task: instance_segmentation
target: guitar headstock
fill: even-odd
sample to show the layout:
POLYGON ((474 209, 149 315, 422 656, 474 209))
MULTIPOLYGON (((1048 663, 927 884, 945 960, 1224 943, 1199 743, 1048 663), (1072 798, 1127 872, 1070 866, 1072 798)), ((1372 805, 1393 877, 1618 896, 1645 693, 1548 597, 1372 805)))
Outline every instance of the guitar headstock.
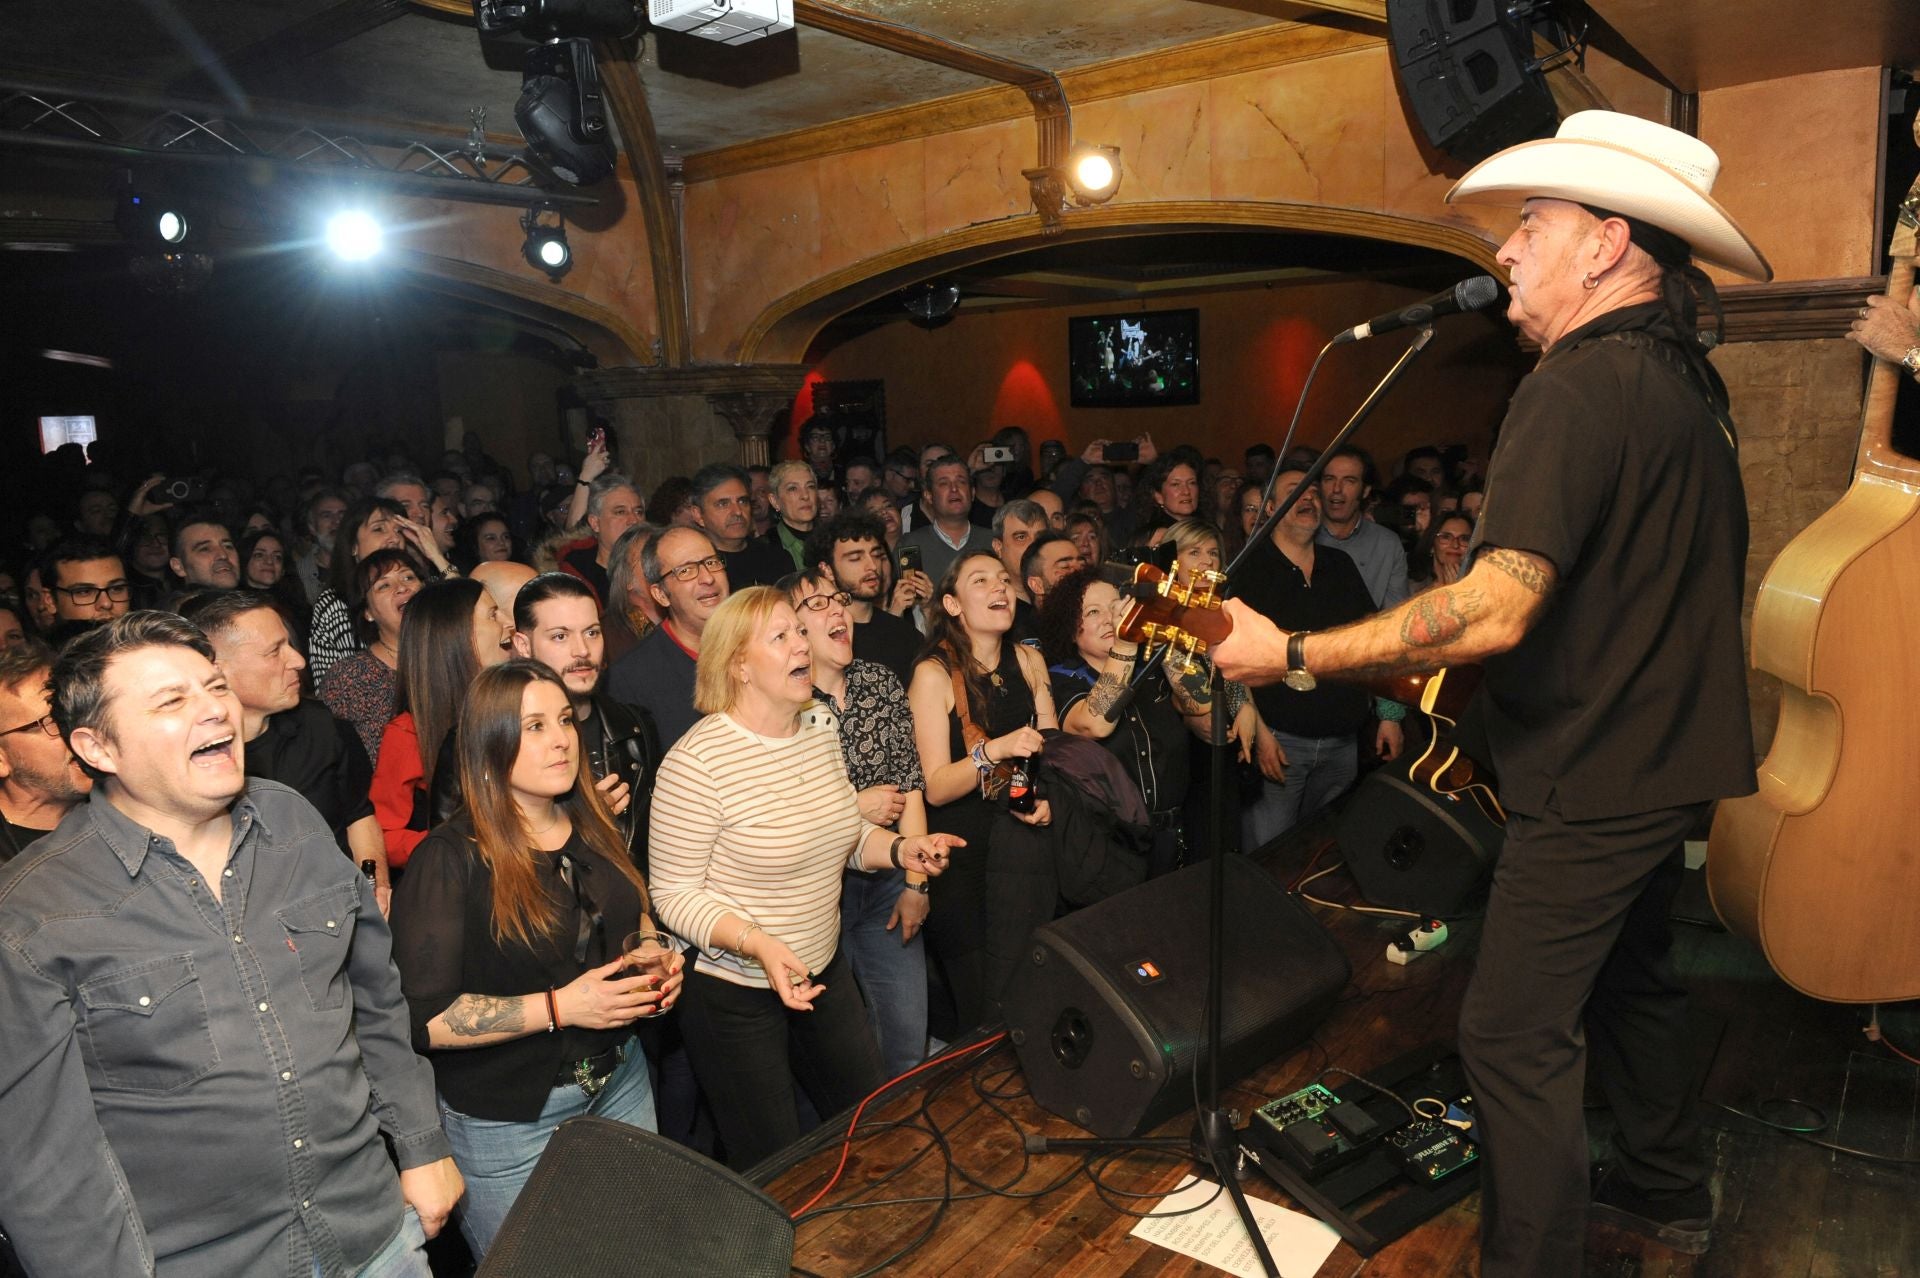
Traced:
POLYGON ((1185 666, 1230 632, 1232 624, 1221 609, 1221 590, 1227 579, 1220 572, 1204 571, 1193 575, 1191 582, 1182 582, 1177 562, 1171 575, 1150 564, 1137 565, 1127 593, 1128 601, 1116 626, 1121 639, 1147 646, 1170 644, 1185 666))

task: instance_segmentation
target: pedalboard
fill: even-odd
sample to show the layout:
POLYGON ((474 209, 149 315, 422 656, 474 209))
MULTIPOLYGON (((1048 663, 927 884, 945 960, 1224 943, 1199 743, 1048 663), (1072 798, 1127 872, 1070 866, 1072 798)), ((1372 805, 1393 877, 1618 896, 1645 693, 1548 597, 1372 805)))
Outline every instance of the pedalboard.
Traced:
POLYGON ((1357 1103, 1348 1102, 1320 1084, 1313 1085, 1274 1099, 1256 1110, 1253 1118, 1255 1138, 1307 1175, 1325 1172, 1348 1161, 1374 1142, 1385 1129, 1357 1103))
POLYGON ((1420 1119, 1409 1123, 1387 1135, 1384 1140, 1405 1174, 1416 1183, 1435 1183, 1477 1162, 1478 1150, 1458 1129, 1445 1123, 1427 1119, 1420 1119))

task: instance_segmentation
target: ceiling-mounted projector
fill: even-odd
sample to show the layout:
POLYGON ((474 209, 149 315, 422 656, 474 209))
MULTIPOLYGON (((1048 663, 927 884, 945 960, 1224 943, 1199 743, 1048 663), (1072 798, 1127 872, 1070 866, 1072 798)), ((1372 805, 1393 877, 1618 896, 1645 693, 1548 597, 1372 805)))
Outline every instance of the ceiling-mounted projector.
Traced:
POLYGON ((792 0, 648 0, 649 20, 653 26, 727 44, 742 44, 792 29, 794 25, 792 0))

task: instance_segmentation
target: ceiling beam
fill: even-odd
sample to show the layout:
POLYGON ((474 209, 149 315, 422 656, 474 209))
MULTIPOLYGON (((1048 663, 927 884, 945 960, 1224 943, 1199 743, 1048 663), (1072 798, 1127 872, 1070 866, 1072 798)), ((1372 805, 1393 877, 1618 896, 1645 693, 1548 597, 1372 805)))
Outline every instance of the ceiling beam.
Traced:
POLYGON ((222 57, 218 68, 203 66, 167 85, 166 93, 201 90, 218 84, 216 71, 241 84, 259 83, 276 71, 400 18, 412 7, 408 0, 338 0, 333 4, 258 41, 222 57))
POLYGON ((632 175, 652 272, 662 364, 671 368, 685 367, 691 359, 690 327, 681 229, 645 88, 632 55, 621 42, 602 40, 594 44, 606 102, 613 117, 632 175))

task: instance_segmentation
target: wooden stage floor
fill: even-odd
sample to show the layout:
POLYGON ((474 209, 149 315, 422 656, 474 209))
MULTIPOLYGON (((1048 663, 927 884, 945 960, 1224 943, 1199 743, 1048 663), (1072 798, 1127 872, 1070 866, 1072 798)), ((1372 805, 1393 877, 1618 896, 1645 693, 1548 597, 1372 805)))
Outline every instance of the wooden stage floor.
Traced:
MULTIPOLYGON (((1897 1159, 1920 1157, 1920 1070, 1862 1036, 1865 1010, 1815 1003, 1788 990, 1748 945, 1712 927, 1676 924, 1676 954, 1694 994, 1702 1112, 1714 1158, 1714 1187, 1720 1203, 1712 1252, 1692 1259, 1599 1227, 1590 1232, 1588 1274, 1596 1278, 1667 1275, 1701 1278, 1831 1278, 1920 1274, 1920 1171, 1831 1152, 1734 1117, 1718 1104, 1750 1112, 1771 1099, 1793 1098, 1819 1108, 1827 1122, 1819 1138, 1897 1159)), ((1128 1236, 1136 1221, 1116 1208, 1145 1211, 1190 1170, 1184 1159, 1133 1155, 1102 1170, 1105 1185, 1148 1197, 1104 1196, 1071 1155, 1025 1156, 1021 1134, 1085 1135, 1027 1099, 1014 1055, 1004 1044, 986 1065, 906 1092, 866 1114, 841 1179, 820 1204, 829 1209, 862 1200, 918 1200, 807 1216, 799 1225, 795 1272, 837 1278, 869 1272, 936 1275, 1163 1276, 1220 1272, 1128 1236), (1021 1198, 988 1195, 953 1173, 925 1122, 937 1124, 954 1167, 1021 1198), (918 1246, 874 1270, 925 1233, 918 1246)), ((1225 1101, 1243 1116, 1266 1099, 1306 1085, 1334 1064, 1362 1072, 1429 1042, 1449 1042, 1474 951, 1475 924, 1462 924, 1442 949, 1402 968, 1383 958, 1394 927, 1354 912, 1316 910, 1352 961, 1355 977, 1311 1042, 1233 1085, 1225 1101)), ((1368 1259, 1342 1242, 1316 1277, 1427 1278, 1477 1274, 1477 1191, 1368 1259)), ((817 1152, 770 1163, 769 1193, 792 1209, 825 1186, 839 1159, 844 1120, 831 1136, 816 1132, 817 1152)), ((1318 850, 1335 859, 1324 823, 1268 854, 1263 863, 1288 883, 1318 850)), ((1887 1036, 1912 1054, 1920 1044, 1920 1005, 1882 1010, 1887 1036)), ((1244 1183, 1252 1195, 1294 1205, 1257 1170, 1244 1183)), ((1701 891, 1684 892, 1676 915, 1711 918, 1701 891)), ((1343 872, 1316 882, 1315 895, 1348 900, 1343 872)), ((1778 1121, 1807 1125, 1804 1111, 1767 1110, 1778 1121)), ((1157 1133, 1183 1136, 1192 1121, 1181 1115, 1157 1133)), ((1605 1116, 1589 1111, 1596 1143, 1605 1116)))

